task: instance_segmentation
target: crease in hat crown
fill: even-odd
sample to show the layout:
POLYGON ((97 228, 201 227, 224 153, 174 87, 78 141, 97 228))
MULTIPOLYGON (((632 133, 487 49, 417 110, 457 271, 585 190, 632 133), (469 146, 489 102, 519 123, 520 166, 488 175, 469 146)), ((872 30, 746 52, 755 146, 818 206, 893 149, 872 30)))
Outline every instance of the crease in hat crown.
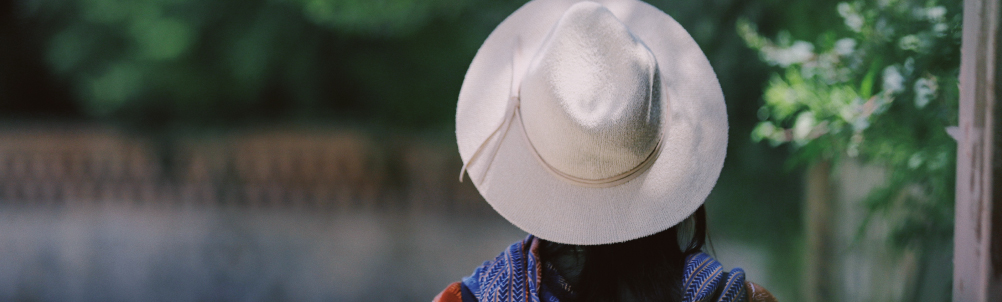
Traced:
POLYGON ((585 180, 609 180, 611 184, 628 176, 638 174, 654 160, 661 143, 662 126, 666 100, 662 96, 656 59, 644 43, 634 36, 624 24, 602 5, 594 2, 580 2, 568 8, 551 30, 540 48, 532 59, 521 83, 519 113, 523 127, 531 147, 544 166, 570 178, 585 180))

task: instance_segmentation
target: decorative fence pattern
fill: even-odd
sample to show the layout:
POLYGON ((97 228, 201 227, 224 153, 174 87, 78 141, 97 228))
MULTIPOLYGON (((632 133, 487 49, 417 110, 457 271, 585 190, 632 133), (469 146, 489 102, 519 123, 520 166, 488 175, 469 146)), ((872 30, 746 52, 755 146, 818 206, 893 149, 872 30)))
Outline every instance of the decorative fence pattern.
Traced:
POLYGON ((0 205, 81 206, 105 203, 121 203, 142 206, 173 206, 284 207, 334 210, 358 208, 478 212, 491 210, 469 182, 460 183, 455 180, 461 164, 452 140, 405 137, 380 137, 351 130, 267 130, 236 132, 230 134, 159 139, 131 135, 107 128, 89 126, 54 128, 0 128, 0 205))

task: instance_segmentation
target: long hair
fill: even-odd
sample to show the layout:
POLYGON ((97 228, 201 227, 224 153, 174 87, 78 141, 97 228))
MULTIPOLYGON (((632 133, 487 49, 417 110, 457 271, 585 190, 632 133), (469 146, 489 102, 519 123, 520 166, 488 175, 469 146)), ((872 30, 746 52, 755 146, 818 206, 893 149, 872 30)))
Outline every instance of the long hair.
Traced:
POLYGON ((543 261, 550 261, 567 280, 574 292, 573 297, 557 297, 565 301, 682 301, 682 281, 685 259, 690 255, 701 251, 707 240, 705 208, 701 205, 692 216, 677 225, 653 235, 625 242, 602 245, 584 246, 560 244, 546 241, 540 250, 543 261))

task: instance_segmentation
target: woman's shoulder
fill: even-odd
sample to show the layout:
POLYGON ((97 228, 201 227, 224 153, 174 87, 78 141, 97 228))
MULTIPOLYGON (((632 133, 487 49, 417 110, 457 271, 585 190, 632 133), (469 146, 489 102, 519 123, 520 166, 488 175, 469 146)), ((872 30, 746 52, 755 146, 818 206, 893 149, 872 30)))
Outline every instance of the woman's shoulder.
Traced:
POLYGON ((454 282, 449 285, 431 301, 436 302, 477 302, 477 298, 473 295, 469 288, 461 282, 454 282))
POLYGON ((745 281, 745 287, 747 296, 749 302, 777 302, 777 299, 767 290, 760 285, 750 281, 745 281))
POLYGON ((462 287, 460 282, 454 282, 448 286, 440 293, 433 298, 432 302, 462 302, 462 287))

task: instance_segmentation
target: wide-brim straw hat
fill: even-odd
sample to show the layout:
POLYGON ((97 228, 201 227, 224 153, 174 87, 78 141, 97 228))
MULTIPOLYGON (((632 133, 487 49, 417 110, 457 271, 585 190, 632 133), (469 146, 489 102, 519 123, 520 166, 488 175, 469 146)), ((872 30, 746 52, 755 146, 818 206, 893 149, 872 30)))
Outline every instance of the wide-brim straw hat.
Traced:
POLYGON ((566 244, 594 245, 622 242, 646 236, 668 229, 688 217, 704 202, 717 180, 725 158, 728 127, 723 93, 711 65, 692 37, 671 17, 647 3, 634 0, 535 0, 527 3, 504 20, 486 39, 471 63, 459 95, 456 120, 457 141, 465 172, 488 203, 501 215, 521 229, 543 239, 566 244))

